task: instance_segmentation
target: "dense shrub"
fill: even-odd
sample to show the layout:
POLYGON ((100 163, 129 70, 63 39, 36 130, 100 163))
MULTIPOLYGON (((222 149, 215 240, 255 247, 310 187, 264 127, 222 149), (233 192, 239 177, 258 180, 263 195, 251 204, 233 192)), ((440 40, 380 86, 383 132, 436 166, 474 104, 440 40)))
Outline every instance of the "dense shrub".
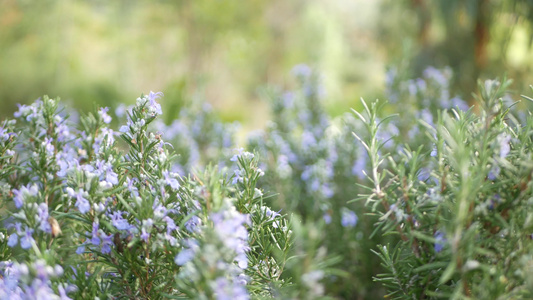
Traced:
POLYGON ((236 125, 221 123, 206 104, 184 110, 170 126, 156 119, 163 111, 157 100, 162 94, 152 92, 137 99, 137 104, 117 113, 126 124, 113 131, 108 108, 101 108, 72 121, 56 100, 45 97, 28 106, 21 105, 13 120, 3 120, 0 135, 0 188, 2 227, 0 238, 0 298, 17 299, 119 298, 130 299, 188 298, 211 299, 287 298, 291 299, 362 298, 390 297, 399 299, 446 298, 531 298, 532 255, 531 160, 533 121, 509 104, 505 91, 510 82, 488 81, 481 85, 477 105, 470 109, 462 99, 448 95, 449 71, 428 68, 419 80, 390 76, 387 87, 391 103, 387 106, 362 101, 364 109, 332 119, 324 111, 321 104, 324 95, 318 75, 303 64, 293 71, 298 84, 293 91, 268 91, 274 118, 265 131, 251 133, 245 150, 236 146, 236 125), (398 117, 386 117, 383 112, 399 111, 398 117))

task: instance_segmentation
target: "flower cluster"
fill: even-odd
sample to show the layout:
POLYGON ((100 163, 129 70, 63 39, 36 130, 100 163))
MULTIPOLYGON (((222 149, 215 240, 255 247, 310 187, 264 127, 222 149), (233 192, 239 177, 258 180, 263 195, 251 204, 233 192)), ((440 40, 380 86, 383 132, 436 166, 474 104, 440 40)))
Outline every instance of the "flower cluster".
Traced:
POLYGON ((239 127, 238 123, 233 123, 227 124, 220 121, 217 117, 211 106, 207 102, 196 106, 183 108, 180 112, 178 117, 169 126, 160 120, 156 120, 153 125, 153 129, 169 142, 173 145, 175 151, 181 155, 173 162, 172 170, 184 176, 204 167, 210 163, 215 163, 221 168, 226 165, 227 159, 235 145, 236 140, 235 135, 239 127))
MULTIPOLYGON (((327 223, 331 222, 332 213, 335 209, 335 217, 340 216, 341 207, 332 200, 336 195, 342 197, 337 190, 342 189, 335 180, 335 174, 340 171, 338 167, 346 163, 345 158, 338 155, 339 147, 342 134, 334 134, 335 128, 330 118, 325 112, 321 105, 324 92, 318 74, 306 65, 298 65, 292 70, 299 84, 298 90, 274 94, 271 98, 274 119, 265 132, 254 132, 249 139, 249 148, 256 150, 263 159, 262 164, 266 174, 263 183, 266 189, 279 192, 281 196, 276 206, 280 208, 288 208, 310 218, 317 216, 324 219, 327 223), (303 187, 303 190, 295 189, 294 186, 303 187)), ((357 151, 357 145, 352 144, 348 146, 355 155, 360 153, 361 161, 359 171, 365 168, 363 154, 357 151)), ((345 199, 341 199, 339 203, 346 203, 345 199)), ((349 162, 352 166, 357 163, 349 162)))

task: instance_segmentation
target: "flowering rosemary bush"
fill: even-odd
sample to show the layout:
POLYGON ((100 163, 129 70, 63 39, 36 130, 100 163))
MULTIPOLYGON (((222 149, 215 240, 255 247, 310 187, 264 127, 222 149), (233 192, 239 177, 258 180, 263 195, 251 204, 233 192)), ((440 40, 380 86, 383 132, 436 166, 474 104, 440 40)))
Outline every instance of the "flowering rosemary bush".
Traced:
POLYGON ((376 139, 381 126, 376 116, 378 109, 377 102, 365 107, 364 113, 355 113, 367 125, 368 139, 359 138, 369 155, 371 166, 368 176, 372 184, 370 192, 360 196, 380 216, 376 224, 381 233, 397 236, 397 241, 384 245, 378 245, 374 251, 381 259, 386 272, 377 275, 376 280, 384 284, 388 291, 387 297, 394 299, 450 298, 457 299, 530 299, 533 295, 533 286, 530 279, 533 271, 532 216, 532 150, 533 118, 529 117, 523 123, 513 114, 512 109, 502 100, 510 81, 499 82, 490 80, 480 85, 479 113, 474 113, 473 108, 464 112, 459 108, 439 111, 436 123, 422 122, 425 127, 423 134, 434 146, 412 149, 407 145, 394 157, 379 150, 383 143, 376 139))
POLYGON ((127 123, 116 132, 106 126, 111 120, 106 108, 82 116, 76 129, 58 109, 58 101, 45 97, 29 106, 22 106, 15 114, 16 119, 3 122, 1 130, 1 189, 3 224, 0 251, 1 265, 0 298, 18 299, 121 298, 133 299, 189 297, 201 299, 248 299, 253 295, 271 295, 284 289, 299 291, 290 280, 283 278, 284 266, 290 254, 292 239, 290 226, 286 220, 263 204, 263 192, 254 186, 262 174, 252 153, 244 152, 234 154, 232 167, 241 175, 237 179, 211 167, 193 178, 180 176, 170 170, 174 155, 171 146, 158 134, 148 131, 148 127, 162 111, 157 101, 159 92, 138 98, 136 105, 128 112, 127 123))
POLYGON ((108 108, 101 108, 72 121, 56 100, 45 97, 28 106, 20 106, 13 119, 3 121, 0 127, 0 299, 166 299, 343 299, 388 297, 396 299, 451 298, 531 298, 533 269, 531 190, 533 121, 510 104, 505 91, 510 82, 488 81, 480 86, 478 104, 470 109, 462 99, 449 96, 450 71, 429 68, 417 79, 405 79, 392 68, 387 79, 387 92, 391 102, 383 111, 398 110, 399 117, 382 117, 378 103, 363 104, 365 110, 330 119, 321 106, 325 96, 318 74, 302 64, 293 70, 298 87, 291 91, 268 91, 274 118, 265 131, 251 133, 246 150, 236 146, 236 124, 221 123, 207 105, 187 108, 169 125, 157 119, 163 112, 158 100, 163 94, 151 92, 137 99, 136 105, 116 111, 123 124, 113 131, 108 108))

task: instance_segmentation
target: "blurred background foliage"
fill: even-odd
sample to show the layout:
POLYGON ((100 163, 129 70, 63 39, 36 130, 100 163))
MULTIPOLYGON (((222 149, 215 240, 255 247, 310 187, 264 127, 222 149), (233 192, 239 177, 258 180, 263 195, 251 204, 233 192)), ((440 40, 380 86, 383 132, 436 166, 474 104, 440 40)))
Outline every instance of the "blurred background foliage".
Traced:
POLYGON ((163 107, 168 123, 177 116, 180 107, 192 101, 208 100, 225 121, 241 121, 245 130, 263 127, 268 119, 268 104, 260 99, 258 88, 266 86, 288 87, 295 84, 289 72, 295 64, 306 63, 320 71, 327 91, 327 111, 334 116, 358 106, 359 97, 383 99, 386 73, 389 66, 399 66, 400 72, 411 78, 419 77, 427 65, 438 67, 450 66, 455 74, 451 93, 462 95, 468 101, 477 77, 489 78, 506 74, 515 80, 514 90, 522 94, 533 81, 532 27, 533 13, 533 0, 378 0, 374 1, 354 0, 201 0, 115 1, 93 0, 0 0, 0 117, 11 115, 18 103, 28 103, 44 94, 58 96, 80 109, 91 109, 95 104, 115 107, 120 103, 130 103, 143 92, 164 91, 163 107))

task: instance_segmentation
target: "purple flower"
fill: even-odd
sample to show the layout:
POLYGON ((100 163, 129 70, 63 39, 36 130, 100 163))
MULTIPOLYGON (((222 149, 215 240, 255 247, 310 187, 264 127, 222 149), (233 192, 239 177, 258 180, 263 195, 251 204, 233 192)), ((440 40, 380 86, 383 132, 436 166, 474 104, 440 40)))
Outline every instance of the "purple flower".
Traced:
POLYGON ((84 253, 85 251, 85 244, 82 244, 77 248, 76 253, 80 255, 84 253))
POLYGON ((150 234, 153 224, 153 220, 149 218, 149 219, 144 220, 142 223, 141 235, 140 237, 147 243, 150 236, 150 234))
POLYGON ((93 222, 92 229, 92 236, 90 241, 93 245, 97 246, 100 245, 100 241, 101 243, 99 236, 99 224, 95 222, 93 222))
POLYGON ((19 190, 15 189, 12 190, 12 191, 14 195, 13 199, 17 208, 20 208, 28 197, 36 196, 38 193, 38 189, 37 185, 34 184, 30 187, 29 183, 27 186, 22 186, 19 190))
POLYGON ((105 143, 105 145, 111 145, 115 142, 114 136, 115 134, 113 130, 106 127, 104 127, 100 129, 100 133, 96 136, 92 147, 94 149, 95 153, 100 153, 102 143, 106 142, 105 143))
POLYGON ((323 218, 323 219, 326 224, 330 224, 332 220, 332 218, 330 214, 328 213, 324 213, 323 218))
POLYGON ((352 174, 357 176, 359 179, 363 180, 365 177, 365 170, 367 163, 367 156, 362 147, 360 147, 358 153, 358 157, 355 162, 352 168, 352 174))
POLYGON ((251 160, 254 156, 255 155, 251 153, 246 151, 241 147, 242 148, 234 149, 235 150, 239 152, 233 156, 230 160, 230 161, 237 162, 239 158, 240 157, 241 157, 246 160, 251 160))
POLYGON ((102 238, 102 242, 101 251, 103 254, 107 254, 111 252, 111 246, 113 243, 112 239, 113 235, 111 234, 107 235, 102 232, 101 236, 102 238))
POLYGON ((269 220, 273 220, 277 217, 282 215, 278 212, 272 211, 269 207, 265 206, 263 206, 261 207, 265 214, 269 219, 269 220))
POLYGON ((77 154, 73 148, 67 145, 64 149, 56 154, 56 161, 60 168, 60 169, 56 174, 60 177, 65 177, 70 170, 76 170, 79 165, 78 158, 77 154))
POLYGON ((109 111, 109 107, 103 107, 105 108, 100 108, 100 110, 98 112, 104 123, 108 124, 110 123, 112 119, 107 113, 109 111))
POLYGON ((234 171, 234 175, 232 180, 232 184, 234 185, 238 182, 244 183, 244 179, 245 178, 241 177, 241 171, 237 169, 235 170, 234 171))
POLYGON ((158 202, 160 201, 154 201, 153 208, 153 214, 155 219, 162 219, 167 215, 168 211, 169 210, 158 202))
POLYGON ((234 279, 233 283, 224 277, 220 277, 215 280, 213 285, 213 289, 217 300, 246 300, 250 299, 247 291, 244 285, 234 279))
POLYGON ((115 115, 120 118, 127 114, 126 113, 126 111, 129 109, 122 103, 118 105, 115 110, 115 115))
POLYGON ((195 251, 191 249, 185 249, 181 251, 180 251, 176 257, 175 258, 175 263, 180 266, 182 266, 186 263, 192 260, 195 256, 195 251))
MULTIPOLYGON (((380 128, 377 133, 377 137, 384 142, 384 146, 387 147, 391 147, 393 144, 393 138, 399 135, 399 130, 397 126, 391 122, 390 122, 386 124, 382 124, 380 128)), ((377 120, 378 122, 381 120, 377 120)))
POLYGON ((490 170, 488 175, 488 179, 494 181, 499 175, 501 171, 500 167, 499 166, 495 164, 490 170))
POLYGON ((157 99, 164 95, 162 94, 164 93, 160 92, 155 93, 151 91, 150 92, 148 96, 149 106, 149 110, 153 113, 160 115, 162 114, 161 105, 155 101, 157 99))
POLYGON ((303 150, 304 148, 304 151, 309 151, 312 147, 316 146, 317 142, 314 136, 311 132, 307 131, 305 131, 302 133, 302 137, 301 144, 303 150))
POLYGON ((130 131, 130 127, 127 125, 122 125, 119 130, 119 132, 126 133, 130 131))
POLYGON ((141 230, 141 236, 140 234, 141 239, 142 239, 146 242, 148 242, 149 236, 150 238, 150 233, 145 230, 147 229, 143 228, 141 230))
POLYGON ((468 104, 465 101, 458 97, 455 97, 450 100, 452 102, 452 106, 457 108, 463 111, 467 111, 469 108, 468 104))
POLYGON ((443 88, 448 87, 448 81, 449 73, 452 71, 448 68, 442 71, 431 66, 424 70, 423 75, 425 78, 432 79, 443 88))
POLYGON ((119 230, 128 230, 133 227, 133 226, 129 224, 127 220, 123 219, 122 214, 123 213, 119 211, 115 211, 111 216, 113 226, 114 226, 119 230))
POLYGON ((31 246, 33 241, 34 242, 35 242, 32 236, 34 230, 30 228, 27 228, 23 236, 21 236, 20 243, 21 247, 24 249, 29 249, 31 246))
POLYGON ((417 85, 414 80, 409 80, 405 83, 407 83, 408 90, 410 95, 412 96, 416 96, 417 92, 417 85))
POLYGON ((164 173, 163 174, 165 182, 168 186, 169 184, 173 190, 177 190, 180 186, 179 182, 174 176, 174 174, 170 173, 166 170, 162 172, 164 173))
POLYGON ((19 118, 25 116, 27 121, 29 122, 30 121, 36 116, 37 112, 36 106, 39 106, 42 102, 38 99, 34 104, 30 106, 17 104, 19 108, 19 110, 13 114, 15 118, 19 118))
POLYGON ((305 79, 311 76, 312 72, 312 70, 308 65, 302 64, 298 64, 292 68, 292 74, 296 77, 304 78, 305 79))
POLYGON ((173 231, 177 229, 177 227, 174 221, 174 220, 167 216, 166 215, 163 219, 167 224, 167 233, 169 236, 172 232, 173 231))
POLYGON ((57 141, 62 142, 63 142, 69 139, 70 135, 70 130, 68 126, 62 122, 56 122, 57 126, 55 129, 55 133, 57 134, 57 141))
POLYGON ((421 119, 428 124, 432 126, 434 126, 433 116, 429 109, 426 108, 418 112, 417 113, 417 118, 420 119, 421 119))
POLYGON ((84 214, 88 212, 91 208, 90 203, 84 196, 88 194, 80 188, 76 193, 72 188, 68 187, 67 186, 66 190, 69 196, 76 199, 76 201, 75 205, 79 210, 80 212, 84 214))
POLYGON ((97 160, 95 164, 96 169, 95 173, 99 175, 100 179, 104 180, 108 183, 112 185, 114 185, 118 184, 118 175, 113 171, 113 167, 110 162, 106 162, 102 160, 97 160))
POLYGON ((436 157, 438 153, 438 151, 436 145, 434 145, 432 150, 430 154, 431 157, 436 157))
MULTIPOLYGON (((71 298, 67 296, 67 292, 65 288, 63 286, 59 285, 58 286, 58 290, 60 298, 60 300, 71 300, 71 298)), ((67 288, 68 290, 68 287, 67 288)))
POLYGON ((321 193, 323 197, 328 199, 334 196, 334 191, 328 183, 323 183, 321 187, 321 193))
POLYGON ((10 138, 10 134, 8 130, 7 130, 3 127, 1 128, 0 129, 0 141, 6 142, 4 141, 6 141, 10 138))
POLYGON ((40 223, 39 229, 47 233, 51 233, 52 231, 50 223, 48 221, 49 215, 48 211, 48 207, 46 203, 41 203, 38 208, 38 212, 37 219, 40 223))
POLYGON ((48 156, 54 156, 54 152, 55 148, 52 144, 53 139, 51 138, 45 137, 45 139, 43 143, 42 143, 45 148, 46 151, 48 156))
POLYGON ((190 233, 199 232, 200 230, 200 226, 202 223, 201 219, 197 216, 193 216, 185 223, 185 227, 190 233))
POLYGON ((504 158, 509 154, 510 150, 510 144, 511 136, 507 134, 500 134, 497 138, 498 144, 499 142, 500 152, 500 158, 504 158))
POLYGON ((175 263, 180 266, 182 266, 193 259, 196 253, 199 249, 199 245, 197 241, 193 239, 185 239, 183 243, 184 243, 184 248, 175 258, 175 263))
POLYGON ((219 238, 227 248, 234 251, 237 255, 237 260, 241 268, 246 268, 247 264, 247 261, 243 254, 250 249, 247 242, 248 238, 248 232, 244 224, 251 224, 249 215, 243 215, 236 211, 233 206, 230 210, 214 213, 210 217, 214 224, 214 228, 219 238))
POLYGON ((358 219, 357 215, 352 211, 348 209, 343 209, 341 213, 341 225, 344 227, 355 227, 357 223, 358 219))
POLYGON ((15 233, 14 233, 10 235, 8 241, 7 245, 12 248, 13 247, 17 245, 18 241, 18 235, 15 233))
MULTIPOLYGON (((3 289, 7 289, 8 294, 10 293, 14 293, 18 287, 18 283, 20 276, 26 273, 20 267, 19 263, 14 263, 10 261, 2 261, 0 264, 0 275, 4 278, 0 283, 1 288, 0 289, 0 295, 2 295, 1 291, 2 292, 6 290, 3 289)), ((21 299, 23 298, 18 298, 21 299)))
POLYGON ((132 196, 137 197, 139 196, 138 189, 134 184, 139 181, 138 180, 137 178, 130 179, 129 176, 126 180, 126 182, 128 189, 132 196))
POLYGON ((423 181, 424 181, 428 180, 431 176, 431 169, 430 169, 426 167, 422 167, 424 168, 420 168, 418 174, 418 180, 423 181))
POLYGON ((435 239, 435 243, 434 248, 437 253, 441 252, 446 242, 445 234, 444 233, 440 231, 436 231, 434 235, 435 239))

